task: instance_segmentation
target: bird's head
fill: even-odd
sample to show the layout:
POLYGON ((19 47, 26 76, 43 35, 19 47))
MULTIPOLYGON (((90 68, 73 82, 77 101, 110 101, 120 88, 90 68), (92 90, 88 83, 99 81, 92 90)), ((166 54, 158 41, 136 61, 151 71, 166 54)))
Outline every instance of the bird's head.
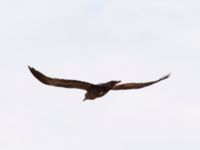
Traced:
POLYGON ((87 100, 86 96, 83 100, 83 102, 87 100))
POLYGON ((83 102, 87 100, 88 100, 88 93, 85 93, 85 98, 84 96, 83 102))

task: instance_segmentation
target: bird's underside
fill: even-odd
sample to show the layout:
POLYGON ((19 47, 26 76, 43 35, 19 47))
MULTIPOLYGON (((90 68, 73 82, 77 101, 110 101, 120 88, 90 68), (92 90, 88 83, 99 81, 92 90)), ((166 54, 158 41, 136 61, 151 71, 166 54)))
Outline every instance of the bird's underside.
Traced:
POLYGON ((59 87, 70 88, 74 88, 84 90, 86 90, 84 101, 88 99, 91 100, 93 100, 99 97, 101 97, 111 90, 119 90, 138 89, 143 88, 147 86, 149 86, 156 83, 168 78, 171 75, 169 74, 168 74, 157 80, 152 81, 148 82, 138 83, 126 83, 118 84, 122 81, 111 81, 101 84, 94 84, 82 81, 76 80, 63 79, 53 78, 47 76, 38 71, 31 67, 29 67, 30 70, 33 75, 34 76, 41 82, 47 85, 55 86, 59 87))

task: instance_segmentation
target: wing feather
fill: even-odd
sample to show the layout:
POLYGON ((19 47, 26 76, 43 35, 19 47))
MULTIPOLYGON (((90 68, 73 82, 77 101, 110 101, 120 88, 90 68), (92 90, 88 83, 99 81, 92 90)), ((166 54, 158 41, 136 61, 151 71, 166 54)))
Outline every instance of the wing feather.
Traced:
POLYGON ((68 80, 64 79, 52 78, 45 75, 40 72, 29 66, 28 65, 29 69, 33 75, 35 77, 41 82, 47 85, 50 85, 59 87, 72 88, 76 88, 86 90, 88 90, 93 84, 86 82, 75 80, 68 80))
POLYGON ((126 83, 117 85, 112 88, 112 90, 121 90, 134 89, 145 88, 143 87, 149 86, 153 84, 157 83, 168 78, 169 78, 170 74, 168 74, 166 75, 161 78, 157 80, 148 82, 140 83, 126 83))

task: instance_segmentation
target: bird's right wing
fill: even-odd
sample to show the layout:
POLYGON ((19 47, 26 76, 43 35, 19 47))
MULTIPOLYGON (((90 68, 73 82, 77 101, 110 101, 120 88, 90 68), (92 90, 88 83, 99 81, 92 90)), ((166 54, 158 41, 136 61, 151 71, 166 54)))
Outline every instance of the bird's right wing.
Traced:
POLYGON ((40 72, 31 67, 29 67, 30 70, 34 77, 35 77, 41 82, 45 84, 59 87, 72 88, 76 88, 80 89, 87 90, 92 86, 93 86, 93 84, 86 82, 75 80, 70 80, 60 79, 48 77, 40 72))
POLYGON ((126 83, 117 85, 112 88, 112 90, 122 90, 133 89, 137 89, 152 85, 153 84, 154 84, 168 78, 170 75, 171 74, 168 74, 166 75, 161 78, 157 80, 148 82, 140 83, 126 83))

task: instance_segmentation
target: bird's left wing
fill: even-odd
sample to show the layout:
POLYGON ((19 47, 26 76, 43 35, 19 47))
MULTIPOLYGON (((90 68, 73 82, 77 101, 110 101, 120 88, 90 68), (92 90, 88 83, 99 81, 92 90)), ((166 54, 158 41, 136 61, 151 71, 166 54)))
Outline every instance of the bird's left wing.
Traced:
POLYGON ((84 90, 88 90, 92 85, 93 87, 93 84, 87 82, 75 80, 68 80, 64 79, 52 78, 45 75, 31 67, 29 67, 29 69, 33 75, 34 76, 41 82, 45 84, 59 87, 72 88, 76 88, 84 90))
POLYGON ((148 82, 140 83, 126 83, 117 85, 112 88, 112 90, 122 90, 133 89, 137 89, 152 85, 153 84, 154 84, 168 78, 170 75, 171 74, 168 74, 166 75, 161 78, 157 80, 148 82))

